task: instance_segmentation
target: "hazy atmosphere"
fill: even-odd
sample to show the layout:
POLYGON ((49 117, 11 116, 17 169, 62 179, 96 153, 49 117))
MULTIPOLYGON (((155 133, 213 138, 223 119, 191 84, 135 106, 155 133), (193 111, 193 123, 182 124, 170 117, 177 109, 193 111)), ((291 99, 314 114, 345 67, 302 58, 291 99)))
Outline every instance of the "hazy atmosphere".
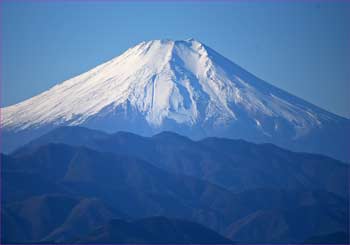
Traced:
POLYGON ((334 1, 266 2, 255 2, 225 1, 217 3, 211 2, 133 2, 129 3, 123 2, 43 2, 1 1, 1 58, 2 106, 7 106, 31 97, 62 81, 84 72, 101 63, 119 55, 127 49, 144 40, 161 39, 168 39, 180 40, 192 37, 208 45, 244 68, 266 81, 341 116, 350 117, 350 68, 350 30, 347 23, 350 23, 350 3, 345 1, 334 3, 334 1))
POLYGON ((350 104, 350 49, 350 2, 320 1, 157 1, 1 1, 1 130, 0 159, 1 165, 0 244, 282 244, 349 244, 350 104))

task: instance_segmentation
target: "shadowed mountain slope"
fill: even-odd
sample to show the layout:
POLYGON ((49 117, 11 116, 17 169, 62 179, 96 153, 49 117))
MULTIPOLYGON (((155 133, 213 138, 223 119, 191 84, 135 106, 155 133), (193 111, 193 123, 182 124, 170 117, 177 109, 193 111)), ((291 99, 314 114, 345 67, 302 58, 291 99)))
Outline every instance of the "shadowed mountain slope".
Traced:
MULTIPOLYGON (((172 219, 184 219, 207 227, 234 241, 245 243, 277 242, 282 243, 293 243, 302 242, 311 237, 317 235, 348 231, 347 180, 348 165, 326 157, 311 154, 295 153, 270 145, 257 145, 248 142, 211 138, 196 142, 168 131, 149 138, 122 132, 110 135, 86 129, 61 128, 41 137, 10 156, 2 155, 3 196, 4 208, 2 213, 5 224, 7 241, 13 242, 38 241, 55 242, 97 239, 96 235, 91 235, 98 226, 107 224, 110 220, 116 218, 126 220, 125 224, 128 228, 129 220, 140 219, 152 216, 162 216, 172 219), (40 210, 53 210, 51 197, 67 200, 62 206, 67 206, 65 213, 61 215, 52 227, 45 225, 45 220, 51 219, 48 213, 40 210), (74 135, 74 140, 70 140, 70 135, 74 135)), ((107 231, 106 240, 110 238, 107 231)))
POLYGON ((261 188, 324 190, 346 197, 348 193, 349 165, 343 163, 328 157, 312 154, 292 152, 269 144, 255 144, 240 140, 235 140, 220 138, 208 138, 198 141, 193 141, 183 136, 170 132, 164 132, 151 137, 142 137, 131 133, 123 132, 107 135, 101 133, 101 138, 89 137, 90 133, 95 136, 96 132, 87 129, 77 128, 78 132, 84 130, 84 134, 80 137, 77 133, 73 139, 69 136, 76 127, 63 127, 42 136, 15 152, 12 156, 17 157, 33 150, 42 145, 50 143, 60 143, 84 146, 102 152, 109 152, 118 154, 135 156, 171 173, 187 175, 209 181, 237 193, 246 190, 261 188))

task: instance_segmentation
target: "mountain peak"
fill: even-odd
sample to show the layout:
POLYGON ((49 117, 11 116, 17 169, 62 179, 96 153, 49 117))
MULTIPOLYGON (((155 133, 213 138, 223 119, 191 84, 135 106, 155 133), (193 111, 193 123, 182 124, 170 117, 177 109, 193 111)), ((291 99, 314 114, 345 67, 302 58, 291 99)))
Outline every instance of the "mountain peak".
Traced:
POLYGON ((202 43, 196 39, 192 37, 185 39, 172 39, 168 38, 160 39, 154 39, 147 41, 143 41, 136 45, 137 46, 141 44, 154 43, 168 44, 170 43, 170 44, 187 43, 195 43, 204 44, 202 43))
POLYGON ((190 42, 196 41, 194 42, 199 42, 197 40, 192 37, 189 38, 184 40, 190 42))
POLYGON ((145 135, 152 135, 162 131, 174 131, 193 138, 201 138, 207 136, 220 136, 266 142, 284 142, 288 139, 293 141, 307 135, 316 130, 320 130, 328 124, 342 121, 342 119, 261 80, 204 44, 190 37, 190 39, 173 41, 169 39, 145 41, 129 49, 121 55, 82 74, 59 84, 45 92, 15 105, 4 108, 2 124, 5 130, 15 132, 43 128, 47 129, 64 125, 79 125, 111 132, 120 131, 128 131, 145 135))
POLYGON ((184 125, 191 126, 195 124, 208 122, 216 125, 222 125, 239 120, 239 117, 249 117, 249 121, 253 122, 255 126, 264 128, 259 118, 264 117, 281 117, 295 125, 296 133, 300 134, 307 126, 316 126, 320 124, 319 115, 311 111, 304 111, 305 105, 295 106, 294 99, 285 94, 283 98, 277 96, 267 85, 251 80, 255 77, 248 77, 246 72, 222 56, 193 39, 182 41, 175 41, 166 39, 143 42, 128 50, 120 56, 93 69, 81 75, 66 81, 39 95, 16 105, 4 109, 4 126, 27 128, 33 125, 59 124, 78 125, 84 124, 99 115, 114 113, 118 111, 134 111, 135 117, 144 117, 148 124, 155 128, 160 127, 168 120, 184 125), (27 106, 32 104, 39 104, 28 112, 27 106))

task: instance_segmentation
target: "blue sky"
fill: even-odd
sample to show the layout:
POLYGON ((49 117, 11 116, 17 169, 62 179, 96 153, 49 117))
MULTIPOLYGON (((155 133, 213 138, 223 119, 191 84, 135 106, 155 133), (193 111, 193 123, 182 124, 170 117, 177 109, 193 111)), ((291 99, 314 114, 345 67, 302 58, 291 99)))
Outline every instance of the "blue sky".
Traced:
POLYGON ((174 2, 129 2, 111 1, 101 2, 33 1, 29 2, 19 1, 1 1, 1 60, 2 106, 13 104, 35 95, 62 81, 87 70, 120 54, 128 48, 144 40, 169 38, 178 40, 192 37, 199 40, 259 77, 308 101, 342 116, 350 117, 350 27, 350 2, 318 1, 272 1, 174 2))

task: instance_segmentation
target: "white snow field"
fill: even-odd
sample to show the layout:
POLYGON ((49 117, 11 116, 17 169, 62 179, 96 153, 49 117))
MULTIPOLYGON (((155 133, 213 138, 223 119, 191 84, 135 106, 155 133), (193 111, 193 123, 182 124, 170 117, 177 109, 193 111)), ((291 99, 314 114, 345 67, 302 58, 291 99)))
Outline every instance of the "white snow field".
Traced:
POLYGON ((129 49, 121 55, 80 75, 65 81, 36 96, 14 105, 2 109, 2 127, 5 137, 4 142, 6 152, 6 136, 9 138, 9 151, 57 126, 76 125, 112 132, 123 130, 145 135, 150 135, 165 130, 171 130, 195 139, 211 136, 234 138, 241 138, 257 142, 271 142, 290 149, 323 153, 342 159, 348 159, 333 152, 324 152, 332 147, 327 146, 332 140, 341 144, 348 144, 347 139, 341 139, 343 134, 349 131, 349 120, 330 113, 271 85, 261 80, 202 43, 193 39, 183 41, 163 40, 155 40, 141 43, 129 49))

